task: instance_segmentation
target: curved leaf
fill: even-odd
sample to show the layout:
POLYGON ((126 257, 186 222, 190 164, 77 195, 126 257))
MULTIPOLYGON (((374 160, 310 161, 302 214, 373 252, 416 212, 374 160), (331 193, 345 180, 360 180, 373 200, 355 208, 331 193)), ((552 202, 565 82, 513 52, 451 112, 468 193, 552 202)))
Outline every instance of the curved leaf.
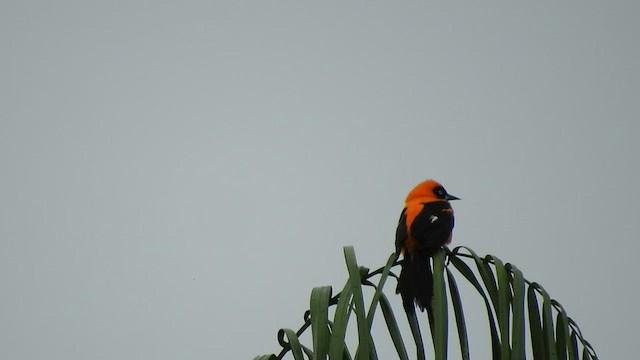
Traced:
POLYGON ((460 348, 461 356, 463 360, 469 360, 470 358, 468 338, 462 303, 455 279, 448 267, 446 269, 448 282, 455 316, 460 348))
POLYGON ((312 290, 310 302, 311 321, 313 344, 313 350, 316 359, 325 359, 328 354, 329 343, 330 337, 328 323, 328 308, 331 295, 331 286, 324 286, 322 287, 317 287, 312 290))
POLYGON ((349 274, 349 281, 353 290, 353 302, 355 309, 357 323, 359 344, 356 358, 365 359, 370 359, 370 348, 373 344, 370 341, 370 334, 365 316, 363 292, 362 292, 360 271, 357 262, 354 250, 352 246, 344 247, 344 254, 347 267, 349 274))
POLYGON ((415 310, 411 312, 406 312, 406 313, 412 334, 416 348, 417 356, 415 357, 419 360, 425 360, 426 358, 424 346, 415 310))
POLYGON ((592 346, 589 342, 585 340, 584 342, 585 346, 585 348, 588 352, 590 356, 590 357, 597 360, 598 358, 595 352, 595 351, 592 346))
POLYGON ((286 336, 288 340, 287 342, 293 354, 295 360, 304 360, 302 347, 297 334, 293 330, 284 328, 280 331, 286 336))
POLYGON ((560 303, 554 300, 550 300, 552 305, 558 312, 556 322, 556 336, 557 352, 559 359, 567 360, 567 354, 571 351, 569 346, 570 336, 570 332, 568 318, 566 312, 560 303))
POLYGON ((435 356, 436 360, 445 360, 447 357, 448 333, 448 313, 445 282, 444 277, 445 255, 444 251, 440 248, 433 256, 433 301, 434 323, 433 332, 435 356))
MULTIPOLYGON (((544 351, 544 358, 551 360, 556 360, 557 358, 556 346, 554 333, 553 318, 551 300, 548 294, 544 288, 535 282, 529 286, 529 291, 533 292, 537 291, 543 296, 542 313, 542 335, 541 333, 544 351)), ((530 323, 532 320, 530 311, 530 323)), ((536 306, 537 304, 537 299, 534 295, 536 299, 536 306)))
POLYGON ((564 332, 565 324, 564 319, 561 313, 558 313, 556 320, 556 352, 559 360, 567 360, 567 339, 565 336, 565 330, 564 332))
POLYGON ((499 306, 498 301, 498 291, 494 276, 492 272, 490 267, 486 264, 484 260, 477 255, 473 250, 467 247, 459 247, 465 249, 471 254, 473 258, 479 273, 491 300, 494 309, 498 309, 499 306))
POLYGON ((500 331, 501 355, 501 359, 510 359, 510 347, 509 334, 510 330, 509 321, 509 308, 511 300, 511 296, 508 275, 504 265, 502 261, 496 257, 488 254, 485 258, 485 266, 490 269, 488 263, 489 261, 493 261, 496 269, 496 275, 498 280, 497 291, 497 305, 496 309, 498 324, 500 331))
MULTIPOLYGON (((469 343, 461 297, 453 271, 446 265, 451 264, 476 290, 484 300, 490 330, 493 359, 523 359, 526 355, 525 327, 527 320, 525 313, 525 298, 527 303, 529 327, 534 358, 572 360, 583 359, 598 359, 593 347, 583 336, 579 328, 557 301, 551 299, 547 292, 538 283, 529 283, 518 268, 491 255, 481 258, 469 248, 458 247, 448 254, 449 263, 445 264, 446 256, 441 250, 433 256, 434 294, 428 312, 436 359, 446 359, 448 350, 448 312, 447 283, 455 317, 462 360, 470 359, 469 343), (476 265, 474 270, 461 258, 470 258, 476 265), (460 249, 466 249, 470 255, 460 253, 460 249)), ((396 253, 390 256, 385 266, 371 272, 365 267, 359 267, 352 247, 345 247, 344 252, 349 277, 341 293, 331 298, 331 287, 326 286, 312 289, 309 311, 305 312, 304 323, 296 333, 290 329, 281 329, 278 333, 278 342, 283 347, 279 355, 268 354, 254 358, 261 360, 282 359, 290 350, 295 360, 307 358, 339 360, 352 360, 345 341, 348 324, 352 311, 356 313, 358 334, 358 347, 354 358, 363 360, 378 359, 371 330, 378 303, 399 358, 404 360, 409 358, 396 318, 383 288, 389 276, 398 277, 390 271, 397 262, 396 253), (366 312, 362 285, 375 287, 372 300, 366 312), (301 343, 299 338, 309 326, 312 332, 313 350, 301 343), (329 307, 336 305, 332 321, 329 320, 329 307), (382 275, 375 286, 370 279, 377 275, 382 275)), ((406 313, 416 347, 418 359, 425 359, 425 352, 416 311, 406 313)))
POLYGON ((525 315, 524 311, 525 301, 525 282, 522 272, 514 265, 509 263, 504 266, 510 273, 510 279, 511 287, 513 292, 512 305, 513 322, 512 327, 512 358, 517 359, 524 359, 526 354, 525 341, 525 315))
POLYGON ((569 359, 572 360, 579 360, 579 352, 578 348, 576 332, 572 330, 569 345, 569 359))
POLYGON ((310 359, 314 359, 314 354, 312 350, 304 345, 301 345, 304 352, 307 356, 310 359))
POLYGON ((532 351, 535 359, 545 359, 545 345, 541 321, 539 315, 539 309, 537 297, 535 289, 533 286, 529 286, 527 292, 527 302, 529 318, 529 322, 532 345, 532 351))
POLYGON ((594 350, 592 346, 584 337, 580 329, 573 319, 569 318, 568 316, 568 320, 570 328, 572 328, 577 335, 577 337, 580 341, 582 345, 589 353, 592 358, 597 359, 598 359, 598 357, 594 350))
POLYGON ((277 359, 275 355, 273 354, 269 354, 265 355, 255 356, 253 360, 275 360, 277 359))
POLYGON ((543 295, 543 329, 545 342, 545 346, 547 355, 547 359, 552 360, 556 360, 557 356, 555 340, 554 334, 553 317, 552 310, 551 301, 550 297, 544 288, 536 283, 534 283, 530 286, 535 286, 539 292, 543 295))
POLYGON ((376 308, 380 298, 382 294, 382 290, 389 275, 391 267, 393 266, 397 258, 397 254, 394 253, 389 257, 381 275, 379 282, 373 297, 368 311, 367 318, 367 322, 370 330, 372 326, 376 308))
POLYGON ((342 359, 345 349, 345 341, 346 331, 351 312, 350 303, 351 305, 352 291, 351 283, 348 280, 341 292, 335 311, 334 318, 334 323, 331 335, 329 349, 329 358, 337 360, 342 359))
MULTIPOLYGON (((451 263, 476 289, 481 296, 482 296, 485 303, 488 319, 492 344, 492 351, 493 359, 499 359, 500 355, 500 342, 499 340, 494 317, 490 302, 482 287, 471 269, 466 263, 456 256, 457 251, 460 247, 453 250, 449 257, 451 263)), ((478 257, 475 262, 480 261, 478 257)))
POLYGON ((395 317, 389 301, 384 293, 381 293, 380 300, 380 306, 391 337, 395 348, 398 355, 399 359, 404 360, 408 360, 409 358, 395 317))

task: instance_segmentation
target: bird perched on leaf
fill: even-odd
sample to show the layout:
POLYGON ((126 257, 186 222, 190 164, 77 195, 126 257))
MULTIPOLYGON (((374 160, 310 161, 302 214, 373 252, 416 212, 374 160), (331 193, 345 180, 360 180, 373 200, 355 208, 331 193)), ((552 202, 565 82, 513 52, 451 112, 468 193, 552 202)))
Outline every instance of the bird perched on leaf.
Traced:
POLYGON ((454 213, 449 201, 460 199, 449 194, 441 184, 433 180, 425 180, 409 192, 405 202, 405 207, 402 211, 396 233, 396 254, 402 253, 404 258, 401 264, 401 271, 396 290, 402 297, 403 305, 407 313, 415 312, 415 303, 422 310, 431 308, 431 300, 433 293, 433 278, 430 261, 433 254, 444 245, 451 242, 454 223, 454 213))

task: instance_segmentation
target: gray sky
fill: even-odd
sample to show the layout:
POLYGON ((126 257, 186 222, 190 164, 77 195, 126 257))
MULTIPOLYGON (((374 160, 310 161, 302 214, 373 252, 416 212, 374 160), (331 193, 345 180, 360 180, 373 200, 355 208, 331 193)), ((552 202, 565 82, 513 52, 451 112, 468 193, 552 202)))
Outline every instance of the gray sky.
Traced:
MULTIPOLYGON (((382 265, 393 249, 395 226, 406 193, 420 180, 433 176, 463 200, 454 204, 457 218, 454 242, 514 263, 566 307, 603 359, 633 358, 637 334, 640 213, 639 168, 640 30, 637 1, 451 3, 419 1, 295 2, 290 1, 74 2, 4 1, 0 6, 1 83, 0 88, 0 359, 177 359, 246 358, 278 350, 275 334, 280 327, 299 328, 312 286, 334 285, 337 292, 347 278, 341 247, 354 244, 360 264, 374 268, 382 265)), ((477 358, 487 358, 486 330, 481 322, 471 340, 477 358)), ((482 322, 482 310, 468 314, 469 321, 482 322)))

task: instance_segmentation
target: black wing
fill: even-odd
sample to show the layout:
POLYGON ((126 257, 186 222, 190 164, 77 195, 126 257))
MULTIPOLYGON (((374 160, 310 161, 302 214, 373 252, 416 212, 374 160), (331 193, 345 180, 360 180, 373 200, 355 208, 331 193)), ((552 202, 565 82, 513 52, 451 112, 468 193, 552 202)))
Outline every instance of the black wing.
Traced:
POLYGON ((454 224, 453 212, 448 202, 439 201, 424 204, 424 208, 416 217, 413 222, 410 230, 412 236, 419 242, 419 252, 425 252, 430 255, 445 244, 449 240, 454 224))
POLYGON ((399 255, 408 237, 408 233, 406 223, 406 208, 404 208, 401 214, 398 224, 396 232, 396 239, 395 243, 396 249, 396 254, 399 255))

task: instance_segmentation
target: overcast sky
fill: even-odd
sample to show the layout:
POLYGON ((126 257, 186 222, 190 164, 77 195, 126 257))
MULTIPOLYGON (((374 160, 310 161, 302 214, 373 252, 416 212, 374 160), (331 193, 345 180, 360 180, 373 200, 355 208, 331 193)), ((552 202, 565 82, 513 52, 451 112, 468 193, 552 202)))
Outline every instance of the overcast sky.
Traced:
MULTIPOLYGON (((376 269, 394 249, 395 226, 407 192, 422 179, 435 178, 458 197, 453 245, 465 245, 516 264, 528 278, 542 284, 566 308, 603 359, 629 359, 637 355, 640 206, 640 30, 638 1, 447 2, 329 1, 174 1, 62 1, 3 1, 0 7, 0 358, 8 360, 53 359, 241 359, 279 350, 275 334, 280 327, 299 328, 312 286, 333 285, 337 293, 347 277, 341 247, 354 244, 360 264, 376 269)), ((482 324, 471 336, 474 357, 488 358, 488 337, 482 324)), ((380 354, 393 354, 390 341, 382 332, 378 344, 380 354)), ((476 324, 485 317, 480 307, 466 316, 476 324)))

